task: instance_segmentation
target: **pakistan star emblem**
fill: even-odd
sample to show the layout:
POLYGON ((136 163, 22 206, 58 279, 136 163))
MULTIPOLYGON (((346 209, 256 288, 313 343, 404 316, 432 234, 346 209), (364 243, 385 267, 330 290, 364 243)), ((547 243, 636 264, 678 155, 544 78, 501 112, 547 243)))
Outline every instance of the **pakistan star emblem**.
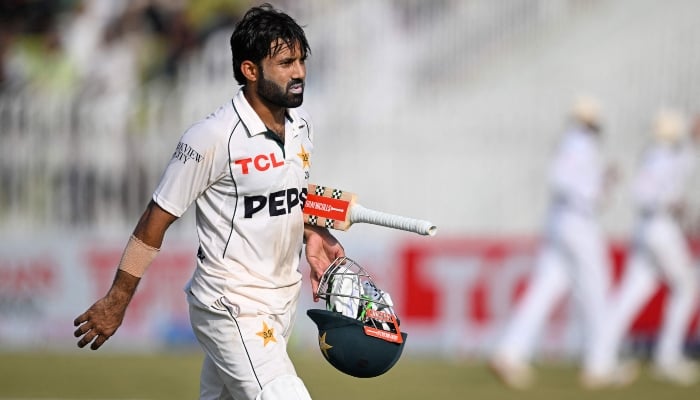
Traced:
POLYGON ((302 162, 302 167, 305 168, 309 168, 310 166, 310 153, 306 152, 302 144, 301 146, 301 152, 296 154, 300 157, 300 158, 302 162))
POLYGON ((276 340, 274 336, 274 329, 267 326, 267 325, 263 320, 263 327, 261 332, 257 332, 256 335, 262 337, 264 341, 264 346, 265 346, 270 342, 276 342, 276 340))
POLYGON ((326 352, 334 346, 332 346, 326 343, 326 332, 324 332, 323 335, 319 335, 319 347, 327 359, 328 357, 328 353, 326 352))

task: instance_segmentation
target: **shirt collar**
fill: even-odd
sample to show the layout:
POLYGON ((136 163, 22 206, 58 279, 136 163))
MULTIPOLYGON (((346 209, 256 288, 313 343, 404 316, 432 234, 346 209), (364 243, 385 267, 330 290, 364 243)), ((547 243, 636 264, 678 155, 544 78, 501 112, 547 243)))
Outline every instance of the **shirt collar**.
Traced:
MULTIPOLYGON (((241 88, 233 99, 233 105, 235 110, 251 136, 262 134, 268 131, 268 129, 249 103, 245 97, 242 86, 241 88)), ((286 119, 291 123, 299 119, 296 113, 293 109, 287 109, 286 119)))

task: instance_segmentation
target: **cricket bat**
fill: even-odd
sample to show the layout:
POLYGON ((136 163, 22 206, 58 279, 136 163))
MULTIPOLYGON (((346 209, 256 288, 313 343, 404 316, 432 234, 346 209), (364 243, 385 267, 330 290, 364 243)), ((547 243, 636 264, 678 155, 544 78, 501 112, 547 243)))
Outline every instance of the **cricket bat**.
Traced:
POLYGON ((309 184, 307 196, 303 211, 305 223, 318 226, 345 231, 354 223, 367 223, 417 233, 423 235, 434 236, 437 231, 437 227, 428 221, 391 214, 366 208, 357 203, 357 196, 353 193, 321 185, 309 184))

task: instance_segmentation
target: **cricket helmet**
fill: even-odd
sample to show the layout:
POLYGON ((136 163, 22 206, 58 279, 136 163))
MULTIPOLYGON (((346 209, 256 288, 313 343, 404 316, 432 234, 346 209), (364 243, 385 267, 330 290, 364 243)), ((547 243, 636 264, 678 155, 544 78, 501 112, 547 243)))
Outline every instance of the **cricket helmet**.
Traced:
POLYGON ((580 95, 575 100, 571 110, 572 117, 575 121, 592 126, 600 126, 600 104, 594 97, 586 95, 580 95))
POLYGON ((683 116, 678 111, 667 109, 663 109, 658 112, 654 121, 653 133, 654 137, 657 141, 670 144, 674 144, 682 140, 684 136, 685 124, 683 116))
POLYGON ((360 378, 376 377, 388 371, 400 359, 407 336, 399 327, 399 320, 393 309, 393 303, 389 295, 377 287, 368 273, 354 261, 346 257, 342 257, 335 260, 321 277, 317 295, 326 302, 326 310, 310 309, 306 314, 316 323, 319 332, 318 339, 320 349, 325 359, 338 370, 346 374, 360 378))

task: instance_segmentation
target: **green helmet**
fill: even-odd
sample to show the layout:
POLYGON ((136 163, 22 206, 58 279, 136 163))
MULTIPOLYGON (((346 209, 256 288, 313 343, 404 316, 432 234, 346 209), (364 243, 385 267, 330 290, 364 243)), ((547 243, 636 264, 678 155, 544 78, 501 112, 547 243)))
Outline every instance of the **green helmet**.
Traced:
POLYGON ((376 377, 388 371, 400 359, 407 336, 406 332, 401 332, 399 320, 395 314, 390 296, 376 286, 365 270, 351 259, 344 257, 336 260, 332 263, 321 278, 317 295, 326 301, 327 310, 311 309, 306 313, 317 325, 319 332, 319 347, 325 359, 338 370, 349 375, 361 378, 376 377))

